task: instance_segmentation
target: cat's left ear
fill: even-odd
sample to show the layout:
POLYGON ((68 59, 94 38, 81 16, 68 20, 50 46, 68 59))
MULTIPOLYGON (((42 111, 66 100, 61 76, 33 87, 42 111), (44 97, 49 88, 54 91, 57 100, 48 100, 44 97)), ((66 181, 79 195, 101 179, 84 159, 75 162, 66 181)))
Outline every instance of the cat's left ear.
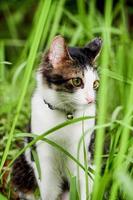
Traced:
POLYGON ((100 38, 96 38, 94 39, 90 42, 84 47, 85 51, 86 54, 91 62, 94 62, 98 56, 100 52, 102 44, 102 39, 100 38))
POLYGON ((58 68, 58 66, 68 60, 71 60, 71 58, 69 54, 67 46, 64 39, 61 35, 59 35, 55 37, 52 42, 49 50, 48 57, 49 61, 50 61, 54 68, 58 68))

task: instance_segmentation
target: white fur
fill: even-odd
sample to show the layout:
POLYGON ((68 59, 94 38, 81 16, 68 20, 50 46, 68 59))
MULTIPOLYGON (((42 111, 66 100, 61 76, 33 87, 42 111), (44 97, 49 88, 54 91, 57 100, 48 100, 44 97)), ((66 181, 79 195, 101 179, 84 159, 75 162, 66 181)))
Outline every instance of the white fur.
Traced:
MULTIPOLYGON (((26 193, 28 194, 25 194, 21 192, 19 192, 19 196, 20 200, 26 200, 24 199, 29 200, 36 200, 34 196, 35 195, 28 193, 30 194, 26 193)), ((38 200, 40 200, 39 198, 38 200)))
MULTIPOLYGON (((57 110, 52 110, 44 103, 43 99, 45 99, 47 102, 56 107, 68 110, 72 110, 73 107, 78 110, 74 113, 74 117, 80 117, 84 115, 91 116, 95 116, 95 103, 88 104, 86 98, 90 97, 95 100, 95 92, 93 88, 93 83, 97 78, 97 74, 93 69, 88 67, 88 69, 85 75, 85 85, 84 89, 80 89, 74 94, 72 94, 57 92, 51 89, 46 85, 44 85, 42 79, 42 75, 38 73, 37 78, 37 88, 32 99, 32 115, 31 122, 32 132, 39 135, 45 132, 51 128, 67 120, 65 113, 57 110)), ((62 177, 67 177, 68 181, 69 179, 66 168, 70 170, 71 174, 77 176, 77 165, 64 154, 60 152, 53 147, 43 141, 39 141, 36 145, 37 145, 37 151, 39 158, 41 170, 41 180, 39 180, 38 175, 36 168, 35 163, 30 160, 29 156, 26 157, 30 162, 35 170, 36 176, 40 190, 42 200, 56 200, 61 193, 62 177)), ((64 148, 76 158, 77 156, 77 150, 79 141, 82 136, 82 122, 81 122, 65 127, 46 137, 55 142, 64 148)), ((95 121, 94 119, 89 119, 91 120, 84 121, 84 131, 90 129, 85 138, 86 151, 88 148, 90 138, 95 121)), ((81 193, 81 200, 86 200, 85 175, 84 171, 81 168, 79 172, 80 176, 79 177, 81 193)), ((84 165, 83 145, 81 145, 80 152, 80 162, 84 165)), ((65 198, 65 200, 68 200, 69 193, 65 198)), ((90 180, 88 185, 92 185, 90 180)))

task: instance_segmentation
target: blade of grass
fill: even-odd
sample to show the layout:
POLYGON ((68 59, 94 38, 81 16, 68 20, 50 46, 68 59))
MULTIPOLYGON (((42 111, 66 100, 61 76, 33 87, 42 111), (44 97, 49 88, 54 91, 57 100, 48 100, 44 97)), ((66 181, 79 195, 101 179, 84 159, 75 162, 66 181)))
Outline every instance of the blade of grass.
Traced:
POLYGON ((65 3, 65 0, 61 0, 58 2, 56 2, 56 12, 55 13, 53 25, 51 30, 50 33, 47 44, 47 48, 49 46, 52 39, 54 37, 58 30, 59 25, 63 12, 63 7, 65 3))
MULTIPOLYGON (((96 166, 94 184, 94 189, 93 191, 92 200, 97 200, 99 195, 98 193, 98 189, 100 185, 100 180, 99 180, 101 169, 101 164, 103 148, 104 129, 100 129, 97 131, 96 138, 95 149, 95 153, 94 162, 96 166)), ((110 42, 111 44, 110 37, 110 33, 106 27, 110 27, 111 23, 111 19, 112 19, 111 15, 112 5, 112 1, 106 1, 105 6, 105 30, 103 33, 103 40, 105 45, 104 45, 102 57, 102 68, 106 68, 108 66, 110 47, 110 42)), ((106 96, 107 98, 107 89, 106 85, 107 81, 107 77, 106 75, 102 75, 101 78, 101 85, 99 93, 99 104, 100 106, 98 112, 98 124, 101 124, 105 122, 106 117, 107 101, 106 96)))
POLYGON ((3 82, 5 78, 5 67, 4 63, 5 57, 5 51, 4 44, 1 40, 0 45, 0 82, 3 82))
MULTIPOLYGON (((88 177, 88 162, 86 149, 85 140, 85 136, 84 125, 84 121, 82 121, 82 130, 83 144, 83 150, 84 160, 85 172, 84 176, 85 175, 86 189, 86 199, 90 198, 89 197, 89 192, 88 177)), ((87 150, 88 152, 88 149, 87 150)))
POLYGON ((70 181, 70 200, 79 200, 77 191, 76 180, 76 176, 71 176, 70 181))
MULTIPOLYGON (((51 30, 51 25, 52 21, 54 18, 56 7, 56 2, 54 2, 51 6, 49 14, 47 20, 46 25, 45 25, 43 33, 42 38, 40 45, 40 49, 43 49, 44 47, 45 42, 46 44, 46 40, 49 35, 49 31, 51 30)), ((46 48, 45 49, 46 51, 46 48)))
POLYGON ((23 89, 21 93, 20 97, 16 111, 16 114, 10 131, 8 140, 6 146, 0 165, 0 173, 7 157, 10 147, 12 141, 13 135, 15 128, 19 115, 24 99, 28 85, 30 78, 30 74, 31 76, 32 69, 35 59, 39 44, 40 40, 41 40, 42 32, 44 28, 51 3, 51 0, 49 1, 45 1, 42 8, 42 12, 40 13, 40 17, 39 17, 37 26, 36 27, 36 31, 34 37, 34 38, 30 51, 29 56, 27 62, 27 66, 25 72, 25 74, 23 82, 23 89))
POLYGON ((40 166, 39 159, 38 155, 35 149, 33 147, 32 152, 32 153, 36 166, 38 173, 40 181, 41 179, 41 170, 40 166))
POLYGON ((86 8, 85 10, 86 6, 85 4, 87 3, 83 0, 78 0, 77 3, 79 17, 79 21, 80 19, 82 23, 85 27, 86 25, 86 19, 85 21, 86 15, 86 8))
POLYGON ((81 26, 78 26, 77 29, 74 34, 72 38, 71 37, 70 46, 74 46, 78 41, 81 36, 81 34, 83 30, 81 26))
MULTIPOLYGON (((120 167, 123 160, 123 157, 127 149, 127 141, 129 137, 129 131, 128 127, 125 127, 121 133, 121 135, 120 150, 117 156, 117 159, 115 163, 116 168, 115 173, 117 174, 118 171, 120 167)), ((121 0, 120 1, 120 6, 122 22, 121 25, 121 29, 123 34, 121 36, 121 40, 124 41, 128 41, 129 39, 129 35, 127 30, 128 30, 126 17, 124 9, 125 7, 125 1, 121 0)), ((128 98, 128 102, 124 102, 127 104, 126 107, 126 112, 125 110, 126 116, 124 118, 123 122, 130 126, 131 121, 132 120, 127 118, 130 116, 132 108, 132 102, 133 94, 132 96, 133 90, 133 85, 128 92, 130 93, 128 98)), ((116 199, 118 188, 118 181, 115 179, 112 187, 110 196, 110 200, 112 200, 116 199)), ((127 67, 129 68, 127 69, 132 69, 133 59, 131 59, 129 64, 131 65, 127 67)), ((125 50, 123 46, 122 56, 121 54, 120 59, 124 58, 125 52, 125 50)), ((122 64, 123 68, 123 72, 125 72, 125 66, 123 65, 122 64)), ((123 96, 125 95, 124 92, 125 88, 123 86, 123 96)), ((125 98, 123 98, 123 101, 125 101, 125 98)), ((133 52, 133 47, 132 50, 133 52)))
MULTIPOLYGON (((37 26, 39 17, 40 17, 40 13, 42 12, 42 9, 44 2, 45 1, 41 0, 40 1, 37 8, 35 15, 33 19, 33 23, 32 27, 33 26, 30 34, 27 40, 26 41, 26 42, 22 51, 15 64, 15 67, 13 68, 17 69, 19 65, 20 66, 23 62, 26 62, 28 53, 29 53, 29 50, 31 47, 34 39, 37 26)), ((45 20, 47 20, 46 18, 48 17, 46 17, 45 20)))
MULTIPOLYGON (((115 173, 117 173, 121 167, 121 166, 123 159, 125 152, 126 154, 128 141, 129 135, 129 128, 126 126, 125 126, 122 131, 120 142, 120 147, 119 152, 117 156, 117 158, 115 162, 115 173)), ((131 119, 130 114, 131 116, 133 108, 132 104, 133 94, 133 84, 130 89, 129 95, 126 107, 126 114, 123 120, 125 124, 130 126, 131 122, 132 117, 131 119)), ((113 185, 112 188, 111 193, 110 200, 115 200, 117 195, 118 187, 118 182, 119 181, 115 180, 113 185)), ((131 67, 133 64, 133 58, 131 61, 131 67)), ((133 52, 133 47, 132 49, 132 54, 133 52)))
POLYGON ((0 199, 3 200, 7 200, 7 198, 3 195, 0 193, 0 199))
POLYGON ((18 37, 18 33, 15 21, 13 16, 10 11, 8 4, 7 2, 6 4, 4 4, 3 10, 5 17, 5 18, 7 22, 10 33, 12 38, 13 38, 17 39, 18 37))

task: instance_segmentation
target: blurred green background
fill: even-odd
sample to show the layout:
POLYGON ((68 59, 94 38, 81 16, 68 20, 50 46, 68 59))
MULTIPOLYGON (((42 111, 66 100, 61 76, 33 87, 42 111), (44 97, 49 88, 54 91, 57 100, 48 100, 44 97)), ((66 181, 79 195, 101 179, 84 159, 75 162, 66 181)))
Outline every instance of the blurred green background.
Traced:
MULTIPOLYGON (((19 144, 15 142, 14 134, 20 132, 25 132, 30 119, 30 101, 35 85, 35 74, 41 58, 41 54, 48 48, 53 37, 58 34, 63 35, 70 46, 81 46, 85 44, 94 37, 99 36, 103 39, 103 49, 98 60, 98 69, 101 80, 101 89, 99 93, 98 110, 99 125, 108 122, 111 124, 107 131, 111 138, 111 142, 109 146, 110 150, 107 163, 107 175, 109 174, 109 180, 103 181, 103 190, 96 179, 95 195, 92 199, 103 199, 103 194, 111 179, 110 174, 114 174, 114 189, 112 185, 112 190, 110 200, 117 199, 116 195, 118 188, 116 185, 124 186, 118 189, 123 191, 122 199, 133 199, 133 194, 132 189, 133 183, 132 179, 133 151, 132 116, 133 92, 132 88, 133 82, 133 0, 107 0, 103 1, 89 0, 52 0, 48 1, 24 0, 0 0, 0 149, 1 171, 6 159, 12 159, 18 150, 19 144), (126 152, 127 158, 123 161, 127 163, 127 170, 118 175, 114 169, 114 163, 118 161, 118 167, 122 162, 126 152), (120 182, 115 185, 115 179, 119 176, 120 182), (100 190, 102 190, 100 198, 98 195, 100 190), (123 159, 117 160, 118 157, 123 159), (114 154, 118 156, 113 157, 114 154)), ((102 154, 102 150, 104 139, 105 129, 99 129, 99 134, 96 144, 96 163, 100 166, 101 160, 98 160, 102 154)))

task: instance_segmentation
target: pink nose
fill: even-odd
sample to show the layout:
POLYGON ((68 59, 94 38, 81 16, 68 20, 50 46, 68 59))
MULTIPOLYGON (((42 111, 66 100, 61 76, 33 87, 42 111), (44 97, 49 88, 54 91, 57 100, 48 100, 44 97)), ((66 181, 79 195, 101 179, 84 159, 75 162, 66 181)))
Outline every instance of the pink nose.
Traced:
POLYGON ((91 97, 87 97, 86 99, 88 104, 95 102, 93 101, 95 100, 91 97))

